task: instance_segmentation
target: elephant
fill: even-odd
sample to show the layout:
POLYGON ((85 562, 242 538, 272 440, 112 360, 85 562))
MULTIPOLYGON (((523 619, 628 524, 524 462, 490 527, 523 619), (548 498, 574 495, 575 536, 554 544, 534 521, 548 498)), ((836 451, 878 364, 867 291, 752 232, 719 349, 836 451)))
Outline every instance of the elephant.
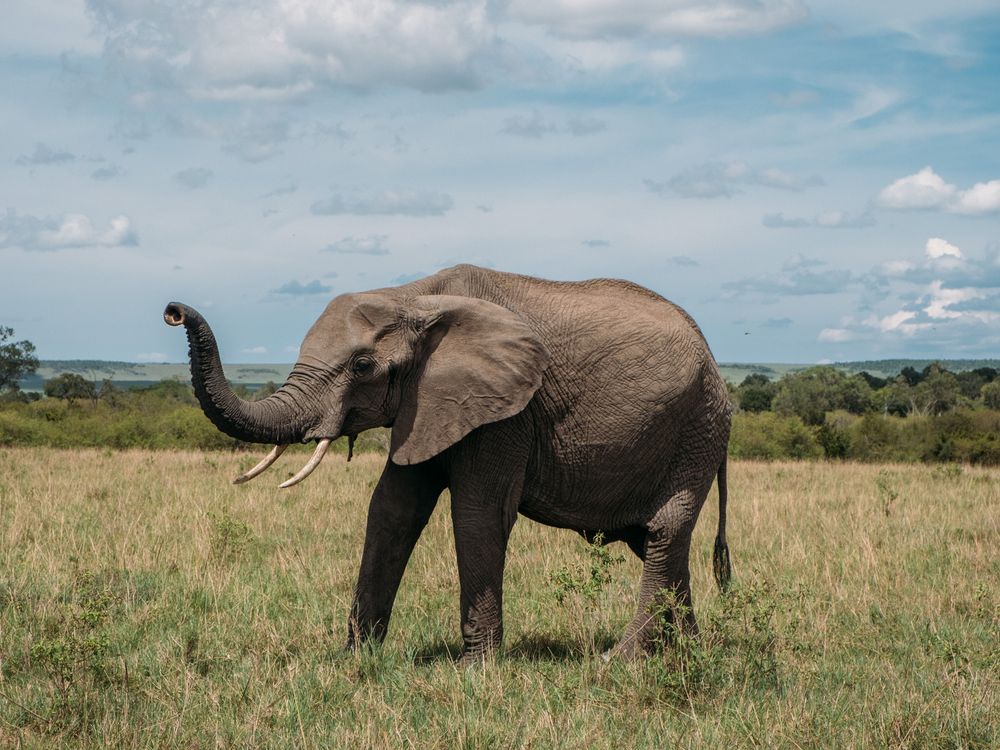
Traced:
POLYGON ((370 501, 362 558, 347 627, 347 646, 383 641, 404 567, 442 492, 449 488, 459 578, 463 659, 474 660, 495 651, 503 641, 502 586, 508 537, 518 515, 608 542, 623 541, 642 562, 637 611, 610 655, 634 659, 652 650, 663 637, 664 620, 651 614, 669 593, 691 627, 697 627, 691 605, 689 553, 693 527, 714 480, 718 477, 719 517, 713 560, 716 581, 723 591, 731 573, 726 535, 726 466, 732 409, 726 386, 700 328, 683 309, 640 285, 617 279, 558 282, 462 264, 401 286, 335 296, 309 330, 286 382, 274 394, 253 403, 239 398, 226 383, 214 334, 199 312, 176 301, 165 307, 165 322, 186 328, 193 386, 203 411, 221 431, 239 440, 275 444, 269 456, 234 482, 242 483, 265 471, 290 443, 317 443, 308 465, 281 486, 292 486, 313 472, 332 441, 378 426, 391 428, 388 458, 370 501))

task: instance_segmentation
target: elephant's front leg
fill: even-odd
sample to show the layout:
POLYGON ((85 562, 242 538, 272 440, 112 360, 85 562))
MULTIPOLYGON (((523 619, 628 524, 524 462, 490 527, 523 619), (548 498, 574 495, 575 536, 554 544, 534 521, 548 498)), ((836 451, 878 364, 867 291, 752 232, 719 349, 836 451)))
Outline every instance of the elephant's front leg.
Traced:
POLYGON ((461 627, 463 640, 463 661, 476 660, 498 649, 503 638, 503 579, 508 538, 516 518, 523 488, 526 456, 522 451, 512 450, 507 440, 505 450, 492 450, 485 429, 481 442, 459 450, 459 459, 452 464, 451 492, 452 498, 452 513, 460 586, 461 627))
POLYGON ((488 508, 475 505, 470 506, 453 497, 452 510, 460 587, 461 628, 463 643, 463 661, 476 660, 498 649, 501 644, 503 635, 502 605, 503 601, 502 588, 508 537, 515 516, 506 520, 496 507, 488 508))
POLYGON ((408 466, 399 466, 388 460, 371 499, 368 516, 363 555, 348 626, 348 647, 353 648, 369 639, 381 642, 385 636, 395 597, 406 565, 413 549, 434 508, 445 483, 442 473, 430 463, 408 466))

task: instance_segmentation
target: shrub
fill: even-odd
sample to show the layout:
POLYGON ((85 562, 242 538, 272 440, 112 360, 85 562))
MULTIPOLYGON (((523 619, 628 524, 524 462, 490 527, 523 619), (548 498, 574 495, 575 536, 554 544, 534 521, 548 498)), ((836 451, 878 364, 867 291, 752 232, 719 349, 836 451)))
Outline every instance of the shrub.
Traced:
POLYGON ((730 444, 730 454, 737 458, 768 459, 790 458, 797 459, 822 457, 823 450, 814 433, 797 417, 783 417, 770 412, 754 413, 742 413, 734 415, 730 444))

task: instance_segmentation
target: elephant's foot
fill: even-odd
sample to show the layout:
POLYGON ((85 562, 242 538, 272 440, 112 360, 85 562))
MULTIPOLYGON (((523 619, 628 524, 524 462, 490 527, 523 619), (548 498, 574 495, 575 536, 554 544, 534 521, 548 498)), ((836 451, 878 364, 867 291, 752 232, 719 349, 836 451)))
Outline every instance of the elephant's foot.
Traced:
POLYGON ((603 662, 618 661, 636 661, 647 657, 655 652, 657 643, 653 637, 644 637, 640 634, 624 636, 615 646, 602 654, 603 662))
POLYGON ((478 664, 494 657, 501 650, 503 635, 503 626, 498 624, 486 626, 480 624, 474 625, 468 622, 463 628, 463 651, 459 662, 463 665, 478 664))

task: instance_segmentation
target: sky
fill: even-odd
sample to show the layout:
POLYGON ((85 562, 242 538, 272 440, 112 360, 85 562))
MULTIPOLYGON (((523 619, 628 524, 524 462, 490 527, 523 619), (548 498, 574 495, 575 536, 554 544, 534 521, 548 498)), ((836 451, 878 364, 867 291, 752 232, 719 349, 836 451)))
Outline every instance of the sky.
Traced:
POLYGON ((39 357, 185 362, 185 338, 160 319, 164 304, 175 299, 198 308, 213 326, 226 362, 292 362, 310 325, 335 295, 408 282, 459 262, 556 279, 626 277, 685 307, 701 325, 718 361, 821 362, 897 357, 1000 357, 1000 8, 994 0, 935 2, 808 0, 5 0, 0 45, 0 322, 36 344, 39 357))

